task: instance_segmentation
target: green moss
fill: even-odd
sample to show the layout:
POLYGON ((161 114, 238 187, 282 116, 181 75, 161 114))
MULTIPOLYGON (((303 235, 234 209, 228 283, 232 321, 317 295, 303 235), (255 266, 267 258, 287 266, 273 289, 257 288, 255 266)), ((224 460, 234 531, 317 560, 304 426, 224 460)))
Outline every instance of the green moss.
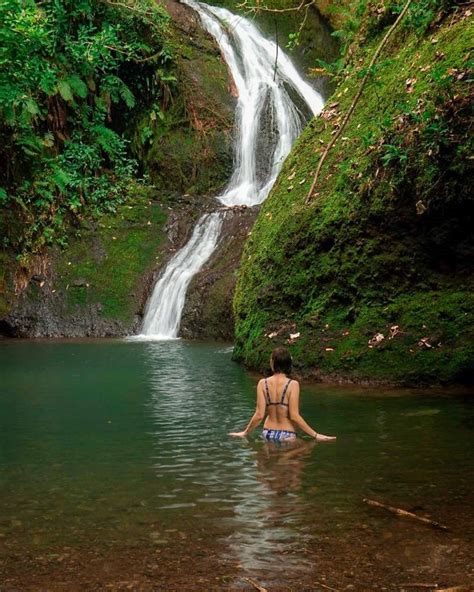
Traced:
POLYGON ((176 59, 174 90, 163 110, 154 104, 138 117, 129 131, 132 149, 154 185, 163 190, 184 193, 207 194, 216 192, 230 179, 233 158, 232 137, 234 118, 234 100, 230 92, 230 80, 227 68, 216 46, 201 29, 195 30, 190 37, 186 36, 176 27, 174 31, 174 48, 176 59))
POLYGON ((67 250, 61 254, 57 263, 58 284, 57 289, 67 292, 67 306, 71 310, 95 304, 101 304, 101 316, 130 323, 136 310, 137 295, 143 275, 157 265, 160 254, 159 249, 163 239, 163 227, 166 217, 160 204, 151 200, 151 195, 136 197, 120 208, 116 215, 101 218, 97 226, 81 232, 81 236, 71 241, 67 250))
POLYGON ((466 20, 448 20, 435 30, 421 31, 410 26, 399 30, 378 62, 347 127, 325 162, 310 206, 305 203, 318 159, 350 104, 384 30, 383 26, 368 39, 361 37, 324 117, 314 120, 304 132, 287 160, 269 199, 262 208, 243 255, 234 304, 236 319, 236 357, 255 367, 263 367, 275 342, 286 342, 290 333, 302 332, 292 347, 298 367, 307 372, 410 383, 463 380, 472 374, 472 348, 468 344, 473 324, 463 305, 474 279, 469 265, 473 252, 471 227, 473 206, 466 180, 472 143, 467 134, 470 111, 466 71, 470 32, 466 20), (390 323, 401 327, 406 336, 384 341, 382 347, 368 349, 368 341, 376 332, 386 333, 390 323), (435 328, 442 347, 418 346, 422 324, 435 328), (264 336, 279 331, 275 340, 264 336))

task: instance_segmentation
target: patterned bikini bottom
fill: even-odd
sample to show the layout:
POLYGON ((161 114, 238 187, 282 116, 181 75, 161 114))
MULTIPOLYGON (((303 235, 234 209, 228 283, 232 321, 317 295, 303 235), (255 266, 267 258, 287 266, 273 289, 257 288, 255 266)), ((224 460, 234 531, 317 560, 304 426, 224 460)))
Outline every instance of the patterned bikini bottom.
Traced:
POLYGON ((296 439, 296 432, 284 430, 263 429, 261 437, 265 440, 278 441, 283 441, 292 440, 296 439))

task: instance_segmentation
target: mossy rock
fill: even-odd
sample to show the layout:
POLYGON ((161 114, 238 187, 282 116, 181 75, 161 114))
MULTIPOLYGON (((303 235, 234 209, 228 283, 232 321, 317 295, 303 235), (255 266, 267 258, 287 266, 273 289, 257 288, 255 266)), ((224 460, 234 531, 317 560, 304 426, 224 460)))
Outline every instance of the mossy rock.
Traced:
POLYGON ((154 104, 139 115, 128 130, 132 149, 155 186, 162 190, 200 195, 214 194, 225 185, 232 173, 233 159, 233 133, 235 101, 231 91, 232 84, 227 67, 215 43, 201 28, 197 15, 186 6, 168 2, 173 18, 172 38, 175 55, 175 81, 170 83, 171 94, 164 103, 163 109, 154 104))
POLYGON ((306 200, 318 160, 351 103, 380 38, 397 15, 390 13, 376 18, 368 12, 341 80, 323 115, 312 122, 295 145, 272 192, 263 207, 244 251, 234 303, 236 322, 236 358, 253 367, 264 367, 273 344, 288 342, 289 334, 302 334, 289 345, 302 372, 334 379, 373 380, 409 384, 471 381, 474 367, 472 343, 474 323, 467 306, 473 302, 470 294, 474 281, 471 264, 474 246, 472 236, 473 201, 470 191, 472 140, 467 133, 471 111, 468 86, 467 61, 470 34, 467 18, 449 15, 427 28, 417 26, 416 14, 409 14, 404 26, 399 29, 377 63, 353 115, 335 147, 329 153, 310 204, 306 200), (377 333, 385 334, 381 346, 369 348, 369 340, 377 333), (388 340, 392 326, 399 326, 401 333, 388 340), (425 336, 432 347, 419 344, 425 336))
POLYGON ((167 217, 165 206, 157 200, 157 194, 141 186, 114 215, 107 215, 94 222, 90 221, 71 236, 67 248, 63 250, 55 249, 46 254, 50 262, 45 269, 44 276, 35 281, 34 276, 20 296, 10 301, 8 313, 4 318, 4 324, 10 334, 21 336, 98 336, 131 334, 137 327, 145 298, 149 291, 153 271, 161 261, 164 235, 163 227, 167 217))

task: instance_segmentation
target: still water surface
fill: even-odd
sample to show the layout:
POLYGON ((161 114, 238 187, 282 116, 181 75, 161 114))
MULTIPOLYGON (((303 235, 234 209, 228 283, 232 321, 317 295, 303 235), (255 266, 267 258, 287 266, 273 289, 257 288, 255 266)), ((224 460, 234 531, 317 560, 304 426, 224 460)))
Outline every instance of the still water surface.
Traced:
POLYGON ((348 536, 362 525, 382 530, 390 519, 361 503, 366 496, 404 507, 420 507, 441 519, 445 506, 458 507, 472 533, 470 495, 474 478, 474 410, 470 396, 364 390, 306 387, 302 389, 302 414, 318 431, 339 436, 335 443, 316 444, 303 439, 293 448, 273 447, 252 437, 251 442, 229 439, 226 432, 243 428, 254 409, 256 379, 231 361, 231 347, 178 341, 162 343, 133 343, 121 341, 57 342, 7 341, 0 343, 0 536, 11 544, 34 550, 59 545, 167 544, 176 536, 192 537, 195 532, 221 542, 222 556, 233 558, 245 570, 305 570, 304 546, 329 534, 348 536), (282 564, 279 550, 287 557, 282 564))

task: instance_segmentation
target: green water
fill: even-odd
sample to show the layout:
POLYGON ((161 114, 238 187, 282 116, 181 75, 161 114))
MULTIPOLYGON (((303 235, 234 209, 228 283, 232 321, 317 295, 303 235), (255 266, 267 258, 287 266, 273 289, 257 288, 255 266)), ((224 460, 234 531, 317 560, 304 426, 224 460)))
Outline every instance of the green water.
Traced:
MULTIPOLYGON (((355 537, 360 524, 382 531, 392 519, 364 505, 362 498, 374 498, 408 508, 419 508, 441 520, 447 517, 462 524, 464 532, 473 532, 472 504, 474 423, 473 399, 467 394, 425 393, 304 387, 302 391, 302 415, 320 432, 338 435, 337 442, 320 444, 302 440, 296 449, 272 447, 254 437, 250 442, 229 439, 226 432, 243 428, 253 410, 255 379, 231 361, 230 347, 180 342, 136 343, 121 341, 62 342, 58 341, 3 341, 0 345, 0 538, 10 550, 19 548, 35 550, 67 545, 173 545, 176 538, 208 537, 221 542, 222 556, 234 558, 246 569, 267 569, 276 564, 279 550, 287 554, 282 570, 292 565, 291 550, 301 552, 312 540, 329 536, 355 537)), ((304 556, 300 552, 293 568, 305 569, 304 556)))

